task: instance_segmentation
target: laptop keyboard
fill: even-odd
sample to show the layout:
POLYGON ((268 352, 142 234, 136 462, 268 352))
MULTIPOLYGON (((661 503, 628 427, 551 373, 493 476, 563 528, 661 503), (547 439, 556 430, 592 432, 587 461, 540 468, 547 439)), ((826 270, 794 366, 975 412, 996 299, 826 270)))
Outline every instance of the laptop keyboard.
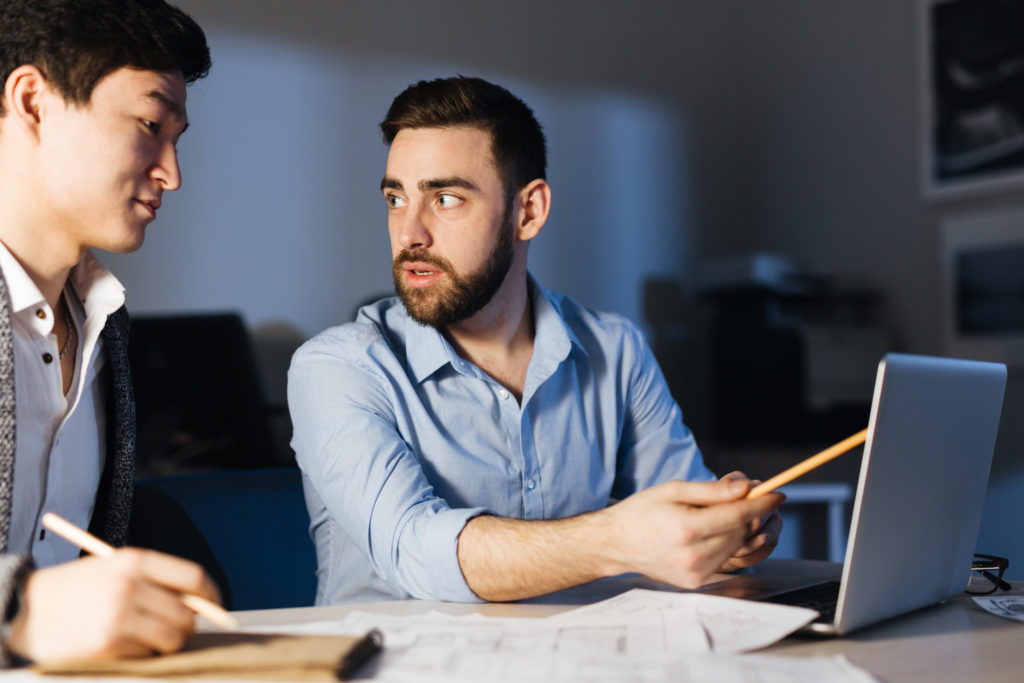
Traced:
POLYGON ((820 615, 814 622, 830 623, 834 620, 840 585, 839 581, 830 581, 778 594, 764 599, 767 602, 810 608, 819 611, 820 615))

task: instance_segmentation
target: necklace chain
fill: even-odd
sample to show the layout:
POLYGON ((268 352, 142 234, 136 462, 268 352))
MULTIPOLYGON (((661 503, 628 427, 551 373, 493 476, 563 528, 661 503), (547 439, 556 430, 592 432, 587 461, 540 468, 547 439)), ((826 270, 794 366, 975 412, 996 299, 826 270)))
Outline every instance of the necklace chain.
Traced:
POLYGON ((63 319, 65 323, 67 332, 65 342, 59 353, 59 360, 62 361, 70 348, 71 341, 74 335, 74 325, 70 314, 69 307, 66 297, 64 299, 63 319))

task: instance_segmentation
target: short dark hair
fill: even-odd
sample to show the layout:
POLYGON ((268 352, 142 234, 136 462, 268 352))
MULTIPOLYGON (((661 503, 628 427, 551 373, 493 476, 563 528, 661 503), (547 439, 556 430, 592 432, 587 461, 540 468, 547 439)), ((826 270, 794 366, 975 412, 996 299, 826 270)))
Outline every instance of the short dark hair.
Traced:
MULTIPOLYGON (((122 67, 164 72, 180 71, 186 83, 191 83, 207 75, 212 63, 204 32, 190 16, 162 0, 0 0, 0 73, 4 84, 15 69, 26 64, 35 65, 70 103, 87 104, 96 85, 104 76, 122 67)), ((0 117, 4 112, 2 95, 0 91, 0 117)))
POLYGON ((477 127, 490 133, 492 154, 509 200, 527 183, 546 176, 546 142, 541 127, 529 106, 506 89, 480 78, 461 76, 419 82, 410 86, 394 99, 380 127, 386 143, 390 145, 400 130, 408 128, 467 126, 477 127))

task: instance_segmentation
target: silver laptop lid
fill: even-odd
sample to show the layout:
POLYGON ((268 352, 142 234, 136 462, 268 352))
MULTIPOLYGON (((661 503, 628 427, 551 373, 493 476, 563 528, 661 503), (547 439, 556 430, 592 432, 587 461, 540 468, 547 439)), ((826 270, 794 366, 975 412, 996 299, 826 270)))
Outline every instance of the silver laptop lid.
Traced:
POLYGON ((834 628, 838 634, 950 598, 965 589, 970 564, 975 548, 1006 383, 1006 367, 1000 364, 890 353, 880 362, 849 537, 834 628))

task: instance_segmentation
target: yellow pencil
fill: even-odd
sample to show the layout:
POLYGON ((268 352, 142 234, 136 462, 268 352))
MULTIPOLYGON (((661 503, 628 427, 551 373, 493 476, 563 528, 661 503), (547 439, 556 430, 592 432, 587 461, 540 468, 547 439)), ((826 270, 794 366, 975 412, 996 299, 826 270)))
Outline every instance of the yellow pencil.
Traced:
MULTIPOLYGON (((43 515, 41 522, 43 526, 54 533, 94 555, 105 557, 114 553, 115 549, 100 539, 83 530, 53 512, 48 512, 43 515)), ((195 612, 205 617, 218 626, 233 630, 238 628, 238 623, 225 609, 213 602, 195 594, 182 594, 181 599, 184 604, 195 612)))
POLYGON ((788 469, 755 487, 749 492, 747 498, 757 498, 778 488, 790 482, 823 464, 866 442, 867 428, 855 434, 788 469))

